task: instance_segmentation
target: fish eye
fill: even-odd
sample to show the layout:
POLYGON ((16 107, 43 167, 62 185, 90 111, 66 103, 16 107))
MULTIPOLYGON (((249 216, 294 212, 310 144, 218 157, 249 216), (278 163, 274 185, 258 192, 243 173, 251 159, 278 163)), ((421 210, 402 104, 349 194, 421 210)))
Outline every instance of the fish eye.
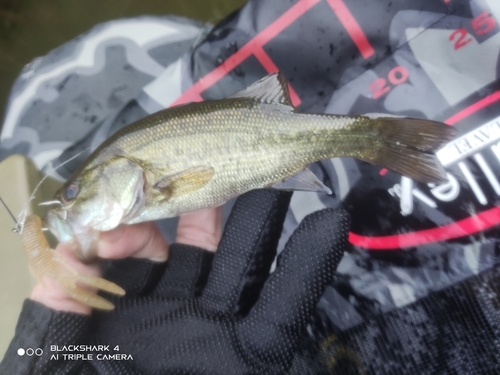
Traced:
POLYGON ((79 191, 79 186, 75 183, 71 183, 64 191, 63 195, 64 195, 65 200, 69 201, 75 199, 79 191))

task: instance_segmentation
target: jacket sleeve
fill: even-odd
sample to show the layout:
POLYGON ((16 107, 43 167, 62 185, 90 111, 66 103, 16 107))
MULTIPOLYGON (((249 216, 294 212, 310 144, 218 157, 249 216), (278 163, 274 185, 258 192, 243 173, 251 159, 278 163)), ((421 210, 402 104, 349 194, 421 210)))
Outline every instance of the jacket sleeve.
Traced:
POLYGON ((89 364, 81 360, 69 360, 62 355, 61 349, 70 345, 85 345, 88 339, 87 335, 91 317, 80 314, 52 310, 37 302, 27 299, 24 303, 16 328, 15 335, 8 348, 0 365, 0 374, 23 375, 33 374, 42 375, 56 374, 60 375, 78 373, 91 375, 96 373, 89 364))

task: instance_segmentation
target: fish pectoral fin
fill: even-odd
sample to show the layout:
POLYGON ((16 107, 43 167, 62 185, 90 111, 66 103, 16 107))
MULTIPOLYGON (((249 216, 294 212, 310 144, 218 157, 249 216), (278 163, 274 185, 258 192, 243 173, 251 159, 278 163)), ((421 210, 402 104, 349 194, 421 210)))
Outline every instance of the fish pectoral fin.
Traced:
POLYGON ((203 188, 212 178, 215 170, 212 167, 204 166, 194 167, 173 175, 169 175, 154 186, 162 192, 167 200, 173 197, 187 194, 203 188))
POLYGON ((282 190, 294 190, 316 192, 322 192, 328 194, 332 194, 332 191, 321 181, 307 168, 302 171, 272 186, 272 188, 282 190))
POLYGON ((264 77, 247 88, 238 92, 230 97, 233 98, 251 98, 263 103, 274 104, 282 104, 294 107, 293 106, 290 97, 288 86, 285 76, 281 72, 277 72, 264 77))

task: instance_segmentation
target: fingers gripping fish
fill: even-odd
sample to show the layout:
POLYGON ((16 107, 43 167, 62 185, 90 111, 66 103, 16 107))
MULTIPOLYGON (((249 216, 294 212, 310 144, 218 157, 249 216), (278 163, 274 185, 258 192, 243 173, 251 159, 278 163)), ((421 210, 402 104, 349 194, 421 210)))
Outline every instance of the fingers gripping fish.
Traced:
POLYGON ((57 205, 49 211, 47 222, 60 241, 75 240, 78 245, 77 256, 84 261, 95 257, 99 232, 110 230, 121 224, 130 224, 170 217, 204 208, 219 206, 230 199, 253 189, 274 187, 280 189, 331 192, 306 168, 309 163, 340 156, 353 157, 394 171, 421 182, 445 182, 445 172, 435 155, 436 151, 454 136, 454 129, 444 124, 426 120, 377 115, 353 116, 298 113, 291 103, 286 82, 282 74, 278 73, 266 77, 230 98, 189 104, 160 111, 125 127, 100 145, 68 180, 56 195, 57 205))
POLYGON ((92 307, 105 310, 110 310, 114 308, 113 304, 105 299, 90 291, 77 286, 77 282, 118 295, 124 295, 125 291, 117 285, 99 277, 80 275, 70 267, 61 255, 51 249, 42 231, 42 220, 37 215, 28 215, 25 220, 23 230, 21 234, 21 243, 28 257, 31 272, 39 282, 44 283, 43 277, 49 277, 56 281, 71 297, 92 307))

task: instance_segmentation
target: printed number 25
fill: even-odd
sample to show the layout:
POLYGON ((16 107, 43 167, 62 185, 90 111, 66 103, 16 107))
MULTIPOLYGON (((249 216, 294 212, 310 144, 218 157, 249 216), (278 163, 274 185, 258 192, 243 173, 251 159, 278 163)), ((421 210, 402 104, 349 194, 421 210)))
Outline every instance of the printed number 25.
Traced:
MULTIPOLYGON (((476 17, 471 21, 471 25, 476 35, 483 35, 491 31, 495 27, 496 23, 495 19, 487 12, 483 12, 483 13, 476 17)), ((465 46, 472 41, 472 37, 466 38, 468 31, 464 28, 460 28, 452 32, 449 38, 450 41, 455 41, 454 50, 457 50, 465 46)))
MULTIPOLYGON (((392 87, 387 84, 387 80, 384 78, 378 78, 370 84, 369 89, 372 93, 373 99, 377 99, 381 97, 390 91, 392 87)), ((388 72, 388 79, 391 84, 395 86, 404 83, 408 79, 409 75, 407 69, 402 66, 397 66, 388 72)))

